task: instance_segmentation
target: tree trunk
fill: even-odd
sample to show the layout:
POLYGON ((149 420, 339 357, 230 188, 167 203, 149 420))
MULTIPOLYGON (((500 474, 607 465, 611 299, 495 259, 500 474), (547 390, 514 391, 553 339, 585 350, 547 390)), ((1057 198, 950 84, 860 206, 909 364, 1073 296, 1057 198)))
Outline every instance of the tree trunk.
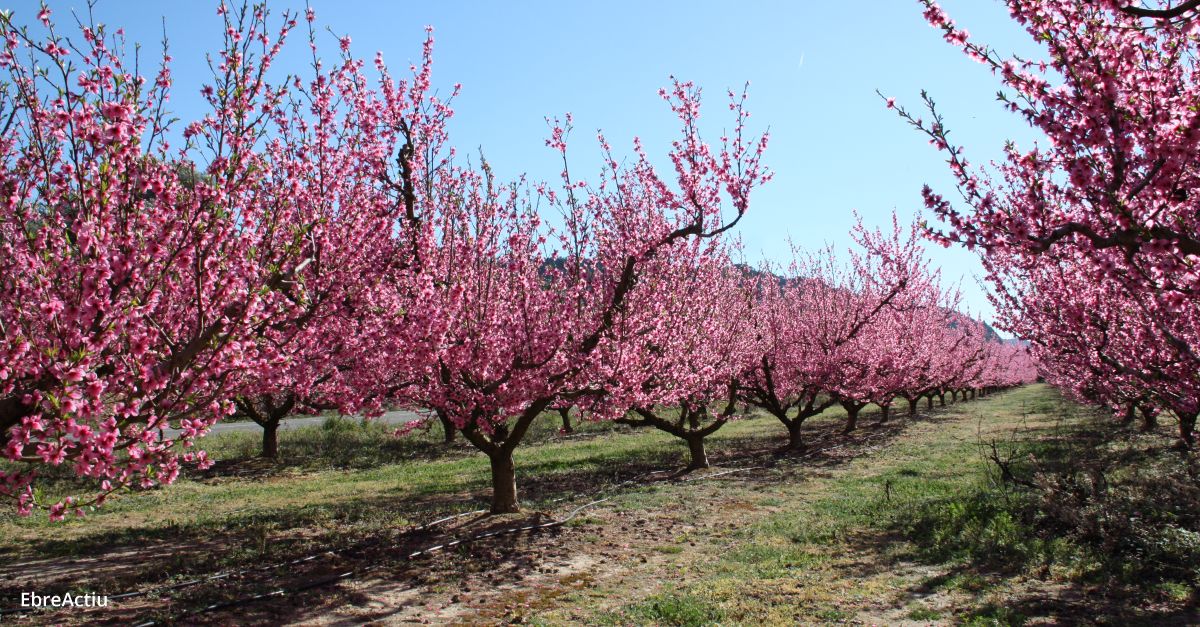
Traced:
POLYGON ((456 438, 457 430, 452 421, 446 416, 440 413, 439 414, 439 419, 442 426, 444 435, 443 442, 446 444, 450 444, 454 442, 456 438))
POLYGON ((1143 421, 1141 429, 1144 432, 1149 432, 1154 430, 1157 426, 1157 412, 1143 408, 1141 412, 1142 413, 1143 421))
POLYGON ((928 410, 932 410, 934 406, 934 396, 935 395, 931 394, 926 397, 927 401, 927 408, 928 410))
POLYGON ((847 420, 845 428, 843 430, 843 434, 848 434, 856 429, 858 416, 861 407, 853 406, 844 406, 847 413, 847 420))
POLYGON ((941 407, 945 407, 946 405, 945 393, 944 392, 938 394, 939 402, 941 407))
POLYGON ((911 417, 916 417, 919 399, 907 399, 909 408, 908 411, 908 415, 911 417))
POLYGON ((804 423, 799 419, 785 423, 788 430, 789 441, 787 450, 796 452, 805 450, 806 448, 803 438, 801 426, 804 423))
POLYGON ((562 433, 573 433, 572 425, 570 419, 570 407, 565 408, 561 408, 558 410, 560 414, 562 422, 562 433))
POLYGON ((490 456, 493 493, 490 513, 495 514, 514 513, 519 511, 519 504, 517 498, 517 489, 515 481, 515 465, 510 451, 500 449, 495 454, 490 456))
POLYGON ((279 455, 278 446, 278 434, 279 420, 275 419, 267 422, 263 425, 263 431, 262 450, 260 454, 260 458, 271 459, 277 459, 279 455))
POLYGON ((881 410, 881 414, 879 422, 882 424, 888 422, 890 415, 890 405, 880 405, 881 410))
POLYGON ((1194 431, 1198 415, 1197 411, 1187 414, 1179 413, 1180 433, 1181 440, 1185 449, 1191 450, 1195 443, 1194 431))
POLYGON ((689 464, 686 469, 688 471, 706 468, 710 466, 706 453, 704 445, 704 438, 693 435, 686 438, 689 448, 690 459, 689 464))
POLYGON ((954 404, 956 402, 957 398, 957 391, 955 390, 950 390, 949 397, 950 395, 950 404, 954 404))

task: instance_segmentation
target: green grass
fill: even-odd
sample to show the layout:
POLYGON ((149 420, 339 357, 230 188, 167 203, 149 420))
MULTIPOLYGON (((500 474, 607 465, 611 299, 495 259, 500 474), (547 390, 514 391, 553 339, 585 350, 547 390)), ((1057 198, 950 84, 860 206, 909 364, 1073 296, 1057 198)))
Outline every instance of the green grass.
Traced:
MULTIPOLYGON (((282 466, 315 470, 331 468, 370 468, 388 464, 419 459, 431 459, 453 454, 471 454, 471 448, 459 437, 455 445, 444 446, 441 428, 436 421, 403 437, 392 435, 399 426, 350 417, 330 416, 320 426, 280 430, 279 437, 282 466)), ((262 431, 255 429, 242 432, 228 432, 203 440, 202 444, 215 459, 236 460, 255 458, 261 449, 262 431)), ((532 425, 523 444, 536 445, 560 439, 561 417, 555 412, 548 413, 532 425)), ((573 437, 628 431, 625 427, 607 422, 583 421, 573 418, 573 437)))
POLYGON ((933 609, 925 607, 915 607, 908 612, 906 616, 909 620, 918 621, 933 621, 938 620, 942 617, 942 613, 933 609))
MULTIPOLYGON (((687 594, 675 594, 668 592, 653 596, 625 608, 624 617, 632 618, 643 624, 652 624, 676 627, 701 627, 718 624, 725 618, 724 612, 718 607, 702 598, 687 594)), ((616 624, 626 624, 620 621, 616 624)))

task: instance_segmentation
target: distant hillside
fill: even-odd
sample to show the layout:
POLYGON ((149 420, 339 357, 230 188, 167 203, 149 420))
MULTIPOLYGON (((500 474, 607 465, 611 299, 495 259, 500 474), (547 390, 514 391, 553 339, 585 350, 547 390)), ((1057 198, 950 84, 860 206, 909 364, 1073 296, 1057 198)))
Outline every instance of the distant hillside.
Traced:
MULTIPOLYGON (((788 278, 772 272, 768 272, 747 264, 738 263, 733 266, 750 278, 757 278, 768 275, 774 278, 782 287, 786 282, 788 278)), ((1028 344, 1018 338, 1007 339, 1002 337, 987 321, 979 321, 983 324, 985 331, 985 338, 990 341, 1006 344, 1028 344)), ((544 261, 546 266, 561 269, 565 266, 565 259, 559 258, 548 258, 544 261)), ((953 328, 956 325, 952 322, 950 326, 953 328)))

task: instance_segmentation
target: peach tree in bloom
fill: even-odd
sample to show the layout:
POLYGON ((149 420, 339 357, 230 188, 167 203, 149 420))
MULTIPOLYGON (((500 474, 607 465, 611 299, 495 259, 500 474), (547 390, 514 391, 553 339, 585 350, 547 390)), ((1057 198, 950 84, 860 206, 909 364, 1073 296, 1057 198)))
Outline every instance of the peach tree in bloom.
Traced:
MULTIPOLYGON (((870 313, 856 331, 832 348, 830 376, 827 391, 846 412, 847 420, 843 431, 848 433, 856 429, 859 412, 870 403, 880 404, 885 421, 907 366, 908 356, 900 340, 911 331, 904 326, 903 312, 927 305, 929 300, 941 294, 922 250, 918 225, 902 227, 894 214, 890 232, 867 228, 859 221, 853 234, 864 253, 851 255, 851 270, 864 289, 852 290, 858 307, 870 313)), ((936 325, 937 320, 925 320, 936 325)))
POLYGON ((620 382, 601 400, 625 414, 615 420, 631 426, 656 428, 685 441, 689 452, 687 471, 710 467, 704 440, 739 415, 738 378, 754 355, 749 313, 758 290, 742 266, 735 266, 721 242, 694 239, 674 246, 650 265, 633 299, 648 316, 622 316, 615 329, 614 353, 605 356, 605 379, 620 382))
POLYGON ((596 417, 617 417, 607 396, 632 385, 604 358, 620 353, 627 359, 642 359, 636 350, 621 351, 619 328, 652 328, 657 310, 644 294, 653 273, 672 264, 659 262, 696 239, 715 239, 734 226, 748 209, 750 191, 771 176, 759 163, 767 137, 746 137, 743 99, 731 99, 735 125, 716 147, 700 139, 700 91, 688 82, 660 92, 681 123, 682 131, 668 155, 674 172, 661 175, 637 141, 632 164, 621 166, 600 136, 607 167, 592 184, 572 178, 566 166, 566 142, 571 120, 552 122, 548 145, 564 159, 561 184, 502 183, 486 165, 456 168, 458 194, 446 196, 439 206, 438 242, 428 268, 435 281, 428 297, 449 321, 416 403, 435 412, 490 458, 493 486, 492 513, 518 510, 513 452, 533 422, 546 410, 567 403, 579 405, 596 417), (538 211, 538 204, 558 210, 562 227, 549 228, 538 211))
POLYGON ((350 38, 341 38, 341 55, 329 69, 318 55, 311 8, 306 16, 313 55, 310 81, 294 80, 287 104, 276 111, 275 130, 268 148, 274 155, 269 202, 280 225, 256 252, 255 260, 268 268, 295 249, 307 251, 311 260, 286 287, 295 304, 293 316, 271 325, 257 336, 262 364, 240 376, 233 400, 238 412, 264 427, 263 457, 278 456, 277 431, 281 419, 296 412, 326 410, 380 412, 384 403, 402 402, 431 363, 441 316, 428 308, 433 302, 421 297, 433 281, 425 271, 433 243, 433 217, 444 195, 458 195, 459 180, 443 176, 452 170, 445 126, 452 113, 448 103, 431 92, 433 34, 426 37, 422 62, 408 79, 394 79, 380 55, 375 60, 376 79, 367 79, 363 61, 350 55, 350 38))
POLYGON ((1198 22, 1195 3, 1131 3, 1126 0, 1007 0, 1011 15, 1045 51, 1041 58, 1006 56, 975 40, 932 0, 922 0, 926 18, 952 44, 993 71, 1002 83, 1001 103, 1046 138, 1023 150, 1010 142, 992 167, 977 167, 949 138, 946 122, 927 95, 928 119, 900 108, 899 112, 946 155, 959 192, 954 202, 927 187, 924 202, 947 226, 934 235, 945 243, 958 242, 979 251, 997 293, 1006 327, 1030 339, 1053 380, 1068 384, 1098 403, 1117 407, 1131 403, 1173 411, 1179 419, 1181 440, 1190 447, 1200 403, 1200 218, 1197 208, 1198 172, 1195 157, 1200 146, 1200 86, 1196 85, 1198 22), (1075 373, 1094 373, 1083 386, 1072 386, 1075 373), (1087 339, 1062 341, 1062 334, 1087 339))
POLYGON ((847 371, 875 348, 864 353, 856 342, 896 308, 906 307, 930 282, 919 240, 911 228, 907 232, 894 222, 891 232, 872 231, 859 224, 853 233, 859 250, 850 250, 848 262, 829 247, 811 255, 795 251, 787 276, 777 277, 768 266, 762 274, 777 280, 761 280, 750 318, 755 353, 738 379, 739 399, 778 418, 789 433, 789 449, 796 451, 805 449, 802 426, 807 419, 850 397, 847 371))
MULTIPOLYGON (((296 313, 296 285, 302 271, 316 261, 304 237, 294 230, 294 246, 272 247, 277 231, 307 228, 292 221, 293 206, 275 207, 289 157, 268 139, 285 103, 284 90, 264 78, 295 20, 289 15, 272 31, 263 8, 252 8, 226 31, 223 47, 213 56, 214 80, 203 92, 210 112, 181 128, 172 126, 167 110, 172 83, 167 52, 156 75, 137 75, 123 55, 123 33, 87 24, 68 37, 57 30, 43 7, 36 32, 0 17, 0 66, 6 74, 0 99, 4 130, 0 142, 0 293, 0 432, 4 432, 6 464, 0 472, 0 492, 14 499, 23 514, 37 504, 31 484, 39 467, 62 466, 101 485, 94 503, 119 486, 171 483, 183 462, 209 463, 204 453, 187 450, 212 424, 230 412, 229 393, 239 374, 260 363, 256 337, 296 313)), ((53 518, 82 503, 70 497, 49 505, 53 518)))

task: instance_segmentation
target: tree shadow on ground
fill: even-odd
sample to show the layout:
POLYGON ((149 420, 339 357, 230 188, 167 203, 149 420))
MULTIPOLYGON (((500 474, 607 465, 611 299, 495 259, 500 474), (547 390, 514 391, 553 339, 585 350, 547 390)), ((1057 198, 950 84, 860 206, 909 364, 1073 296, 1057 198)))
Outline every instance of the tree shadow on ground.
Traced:
POLYGON ((1197 624, 1200 550, 1200 477, 1193 454, 1178 451, 1165 431, 1143 433, 1082 408, 1060 404, 1046 410, 1064 417, 1053 425, 1023 427, 1008 440, 979 442, 988 470, 988 480, 975 489, 897 509, 881 542, 908 542, 914 549, 902 557, 951 569, 938 579, 959 581, 972 578, 982 581, 1029 578, 1002 607, 984 603, 975 614, 961 618, 1021 623, 1028 617, 1051 617, 1069 624, 1197 624))

